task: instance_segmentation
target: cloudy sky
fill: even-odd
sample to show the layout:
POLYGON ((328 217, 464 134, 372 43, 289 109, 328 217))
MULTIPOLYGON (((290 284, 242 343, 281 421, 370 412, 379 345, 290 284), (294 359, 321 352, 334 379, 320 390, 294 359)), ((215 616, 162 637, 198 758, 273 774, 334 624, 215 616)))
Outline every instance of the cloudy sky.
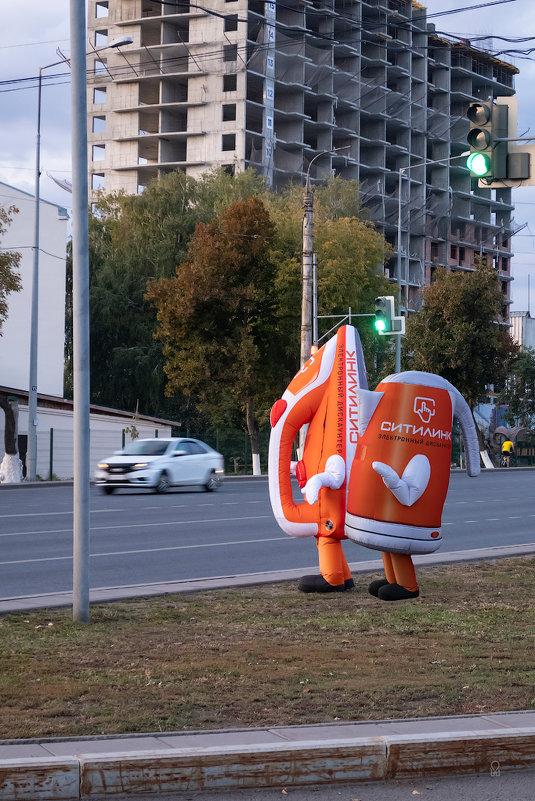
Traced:
MULTIPOLYGON (((70 51, 69 34, 69 0, 0 0, 0 180, 30 193, 34 191, 35 152, 37 117, 37 80, 24 80, 37 76, 39 68, 61 60, 56 48, 68 55, 70 51)), ((495 37, 477 45, 495 50, 511 50, 500 57, 520 68, 516 83, 519 108, 519 135, 535 135, 535 27, 534 0, 477 0, 427 0, 426 6, 437 31, 470 39, 480 36, 495 37), (533 36, 531 41, 518 41, 533 36), (514 41, 506 41, 497 37, 505 37, 514 41)), ((70 208, 72 198, 48 177, 47 172, 58 178, 70 178, 70 94, 68 69, 61 64, 44 71, 44 80, 41 128, 41 197, 70 208)), ((515 254, 513 269, 512 310, 528 309, 528 276, 530 276, 530 310, 535 315, 535 188, 524 187, 514 191, 516 226, 527 224, 513 239, 515 254)), ((0 202, 6 203, 10 200, 2 195, 0 202)))

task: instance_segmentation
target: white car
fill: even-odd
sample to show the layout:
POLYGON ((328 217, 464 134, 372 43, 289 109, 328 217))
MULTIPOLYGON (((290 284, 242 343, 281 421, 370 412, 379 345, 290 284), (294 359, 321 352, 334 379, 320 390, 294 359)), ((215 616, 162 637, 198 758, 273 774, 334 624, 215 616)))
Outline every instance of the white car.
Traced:
POLYGON ((208 491, 214 491, 222 484, 224 473, 224 459, 222 455, 201 441, 190 438, 154 438, 152 439, 138 439, 130 443, 122 450, 98 464, 94 478, 95 484, 101 487, 104 493, 111 494, 118 488, 149 488, 158 493, 166 492, 170 487, 198 485, 203 487, 208 491))

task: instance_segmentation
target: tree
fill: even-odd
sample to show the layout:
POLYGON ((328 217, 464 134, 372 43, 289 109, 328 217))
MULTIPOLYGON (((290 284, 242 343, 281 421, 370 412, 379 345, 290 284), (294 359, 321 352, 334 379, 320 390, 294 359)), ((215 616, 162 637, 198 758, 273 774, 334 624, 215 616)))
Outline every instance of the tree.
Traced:
MULTIPOLYGON (((0 250, 0 336, 2 331, 2 325, 7 317, 8 311, 7 296, 12 292, 20 291, 21 287, 21 280, 17 270, 21 258, 21 254, 13 251, 5 250, 0 250)), ((18 213, 18 209, 14 205, 7 208, 0 207, 0 242, 2 236, 6 233, 7 227, 11 224, 13 214, 18 213)))
POLYGON ((498 322, 503 304, 497 273, 483 260, 476 260, 473 272, 447 272, 443 269, 436 269, 436 280, 422 291, 424 303, 422 310, 408 320, 404 349, 408 356, 407 363, 410 369, 422 370, 441 375, 452 383, 463 395, 473 410, 488 384, 499 384, 504 381, 511 361, 518 350, 506 327, 498 322))
POLYGON ((16 436, 16 417, 13 409, 12 402, 17 400, 14 398, 10 398, 4 394, 0 394, 0 407, 4 412, 5 417, 4 446, 5 453, 2 461, 0 464, 0 482, 9 483, 19 483, 22 479, 22 463, 18 456, 18 450, 16 436))
POLYGON ((274 229, 265 206, 260 199, 254 197, 247 200, 234 202, 210 222, 197 224, 188 255, 177 269, 175 278, 149 283, 146 297, 156 306, 158 321, 157 338, 164 343, 165 369, 168 379, 167 394, 180 390, 194 398, 195 405, 216 423, 229 423, 237 408, 241 408, 250 440, 254 474, 260 473, 258 409, 265 410, 266 396, 271 394, 276 383, 279 355, 274 308, 274 286, 275 267, 268 255, 274 229))
POLYGON ((164 390, 163 359, 160 346, 152 336, 156 321, 154 311, 144 299, 147 280, 172 275, 176 265, 185 255, 194 226, 189 210, 195 199, 195 181, 178 171, 148 186, 143 194, 131 196, 120 193, 100 197, 95 213, 90 219, 90 279, 91 397, 93 402, 134 411, 138 403, 145 414, 173 414, 173 406, 162 404, 164 390))
MULTIPOLYGON (((391 248, 370 222, 360 219, 361 210, 357 182, 335 178, 314 189, 314 249, 317 253, 318 269, 317 293, 319 315, 347 314, 349 306, 354 314, 373 314, 375 297, 391 293, 391 285, 384 276, 383 266, 391 253, 391 248)), ((269 195, 265 200, 276 226, 271 258, 278 266, 276 277, 276 297, 279 325, 285 333, 287 356, 293 358, 294 372, 298 365, 301 304, 301 255, 302 247, 303 187, 289 186, 281 195, 269 195)), ((373 375, 377 354, 388 348, 387 338, 375 336, 369 318, 356 317, 352 322, 359 329, 369 373, 373 375)), ((336 321, 332 319, 324 322, 319 335, 327 332, 336 321)))
POLYGON ((114 194, 101 196, 90 220, 90 274, 91 400, 103 405, 133 410, 138 406, 143 413, 171 417, 187 425, 195 422, 196 412, 189 401, 177 393, 171 399, 165 396, 162 345, 152 336, 156 326, 156 311, 144 297, 147 282, 174 276, 177 265, 185 259, 189 243, 198 221, 211 221, 220 208, 238 197, 265 190, 265 182, 249 170, 235 178, 218 169, 197 181, 179 170, 151 182, 141 195, 114 194))
POLYGON ((506 421, 510 427, 519 426, 526 428, 531 435, 535 435, 535 351, 529 347, 519 352, 510 364, 510 371, 497 402, 508 407, 505 416, 506 421))

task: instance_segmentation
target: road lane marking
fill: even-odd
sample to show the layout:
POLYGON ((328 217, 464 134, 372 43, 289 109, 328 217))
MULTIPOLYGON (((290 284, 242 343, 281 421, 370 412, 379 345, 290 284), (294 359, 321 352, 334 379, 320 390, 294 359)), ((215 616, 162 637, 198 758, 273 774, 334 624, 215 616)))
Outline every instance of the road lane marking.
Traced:
MULTIPOLYGON (((270 513, 266 515, 210 519, 190 520, 166 521, 162 522, 134 523, 114 526, 113 524, 106 526, 90 526, 90 531, 97 531, 114 529, 126 529, 154 527, 156 525, 160 528, 164 526, 177 526, 210 523, 230 522, 251 520, 268 519, 274 519, 270 513)), ((68 529, 60 529, 40 530, 24 532, 13 532, 0 534, 0 537, 46 534, 54 534, 72 532, 72 528, 68 529)))
MULTIPOLYGON (((277 541, 292 541, 286 536, 275 537, 260 539, 229 541, 218 543, 193 544, 163 547, 150 549, 138 549, 109 552, 99 552, 90 554, 90 558, 130 555, 193 549, 234 546, 234 545, 253 544, 277 541)), ((57 561, 64 561, 73 559, 72 555, 49 557, 44 557, 21 560, 5 561, 0 561, 0 566, 8 566, 13 565, 57 561)))
MULTIPOLYGON (((46 512, 27 513, 5 514, 0 514, 0 519, 5 518, 41 517, 48 516, 71 515, 73 514, 73 509, 68 511, 46 512)), ((95 514, 113 512, 127 512, 127 509, 118 509, 114 508, 112 509, 103 509, 91 510, 91 514, 95 514)))

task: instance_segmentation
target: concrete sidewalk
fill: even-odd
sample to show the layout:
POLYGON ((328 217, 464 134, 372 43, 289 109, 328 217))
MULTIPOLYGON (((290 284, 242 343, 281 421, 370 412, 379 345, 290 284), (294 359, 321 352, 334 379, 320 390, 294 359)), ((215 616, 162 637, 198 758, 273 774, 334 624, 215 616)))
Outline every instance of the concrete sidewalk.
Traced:
POLYGON ((535 767, 535 712, 526 711, 478 715, 397 720, 196 732, 189 732, 17 741, 0 741, 0 801, 77 801, 159 796, 172 793, 274 787, 285 788, 339 782, 364 782, 464 774, 494 774, 535 767))

